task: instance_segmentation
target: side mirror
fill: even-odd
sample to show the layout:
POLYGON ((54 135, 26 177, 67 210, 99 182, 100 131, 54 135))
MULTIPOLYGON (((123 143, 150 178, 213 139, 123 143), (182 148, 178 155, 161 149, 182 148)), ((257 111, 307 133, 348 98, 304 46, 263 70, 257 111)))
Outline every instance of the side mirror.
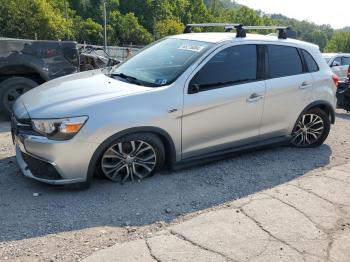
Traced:
POLYGON ((190 86, 188 88, 188 94, 194 94, 200 92, 200 85, 198 84, 190 84, 190 86))
POLYGON ((331 67, 334 67, 342 65, 337 61, 333 61, 331 67))

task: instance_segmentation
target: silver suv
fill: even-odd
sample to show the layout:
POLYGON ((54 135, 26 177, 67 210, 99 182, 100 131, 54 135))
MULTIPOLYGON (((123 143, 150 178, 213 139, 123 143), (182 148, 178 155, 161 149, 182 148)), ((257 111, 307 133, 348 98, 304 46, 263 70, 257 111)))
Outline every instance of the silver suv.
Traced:
POLYGON ((331 68, 334 74, 336 74, 339 78, 339 80, 343 82, 347 80, 350 76, 350 54, 342 53, 323 53, 322 55, 328 64, 331 68))
POLYGON ((288 143, 300 148, 320 146, 325 140, 335 119, 334 109, 336 102, 335 94, 337 80, 323 58, 317 46, 296 40, 286 39, 285 28, 276 28, 280 36, 247 35, 244 31, 251 28, 233 24, 238 33, 190 33, 193 26, 213 26, 208 24, 186 26, 186 33, 157 41, 117 67, 81 73, 52 80, 25 94, 15 103, 12 124, 12 133, 16 145, 17 161, 25 176, 51 184, 67 184, 78 183, 82 186, 87 186, 95 173, 104 176, 114 181, 123 182, 142 179, 153 174, 165 166, 178 167, 200 159, 205 160, 224 154, 274 144, 288 143))

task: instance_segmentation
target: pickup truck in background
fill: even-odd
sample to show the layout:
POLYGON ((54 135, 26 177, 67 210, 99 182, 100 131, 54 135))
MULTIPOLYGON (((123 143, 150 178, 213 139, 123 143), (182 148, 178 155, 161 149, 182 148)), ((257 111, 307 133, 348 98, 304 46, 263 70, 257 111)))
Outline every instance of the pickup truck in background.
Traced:
POLYGON ((18 97, 31 89, 36 87, 45 82, 59 77, 82 71, 91 70, 117 64, 119 61, 94 54, 93 48, 78 47, 78 43, 71 41, 44 41, 0 38, 0 114, 7 116, 11 114, 13 104, 18 97))

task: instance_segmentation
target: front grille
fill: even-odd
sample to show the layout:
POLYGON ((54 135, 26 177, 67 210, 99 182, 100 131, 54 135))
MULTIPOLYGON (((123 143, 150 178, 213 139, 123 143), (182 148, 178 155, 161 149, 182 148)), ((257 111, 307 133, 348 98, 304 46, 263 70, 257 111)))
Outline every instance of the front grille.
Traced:
POLYGON ((58 172, 55 168, 55 167, 50 164, 46 162, 33 157, 27 154, 23 153, 22 154, 23 158, 32 174, 36 177, 38 178, 52 180, 58 180, 62 179, 61 175, 58 172))

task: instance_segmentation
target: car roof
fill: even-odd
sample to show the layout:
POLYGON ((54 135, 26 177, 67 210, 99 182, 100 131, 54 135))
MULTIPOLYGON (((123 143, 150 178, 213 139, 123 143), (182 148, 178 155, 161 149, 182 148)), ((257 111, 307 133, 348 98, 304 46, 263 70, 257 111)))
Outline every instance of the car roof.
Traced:
POLYGON ((169 37, 172 38, 197 41, 213 43, 215 44, 227 41, 263 41, 274 42, 284 44, 288 44, 318 48, 318 46, 310 43, 290 38, 286 39, 278 39, 277 35, 273 34, 269 35, 253 34, 248 34, 243 38, 236 38, 236 33, 224 32, 226 33, 209 32, 207 33, 194 33, 182 34, 169 37))
POLYGON ((350 56, 350 53, 322 53, 322 56, 326 58, 329 58, 337 56, 350 56))

